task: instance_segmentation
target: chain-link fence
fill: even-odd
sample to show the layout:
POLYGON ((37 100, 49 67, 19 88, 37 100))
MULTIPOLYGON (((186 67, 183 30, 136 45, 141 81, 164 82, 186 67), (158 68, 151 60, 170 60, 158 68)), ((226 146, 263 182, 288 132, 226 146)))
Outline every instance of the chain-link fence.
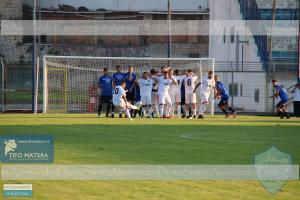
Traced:
MULTIPOLYGON (((22 61, 18 61, 14 64, 10 63, 9 64, 4 61, 1 67, 1 107, 1 111, 3 112, 16 111, 14 112, 21 111, 19 112, 28 111, 32 111, 32 69, 31 60, 22 61)), ((42 105, 42 100, 38 102, 42 105)))
MULTIPOLYGON (((277 79, 282 86, 288 91, 290 99, 289 108, 292 112, 292 95, 291 91, 296 83, 297 77, 297 65, 294 63, 283 62, 285 63, 273 63, 269 64, 255 63, 216 62, 215 67, 215 73, 219 75, 227 88, 231 96, 230 100, 230 104, 240 112, 251 113, 273 113, 277 99, 270 98, 273 94, 273 88, 271 84, 271 79, 277 79)), ((1 69, 0 74, 1 79, 0 84, 1 88, 0 103, 0 111, 6 112, 15 111, 31 111, 32 107, 32 66, 29 62, 13 64, 5 64, 5 62, 3 67, 0 62, 1 69)), ((41 110, 43 101, 42 96, 43 92, 42 82, 43 84, 42 69, 40 68, 38 99, 38 109, 41 110)), ((216 106, 218 102, 216 99, 215 112, 220 112, 216 106)))

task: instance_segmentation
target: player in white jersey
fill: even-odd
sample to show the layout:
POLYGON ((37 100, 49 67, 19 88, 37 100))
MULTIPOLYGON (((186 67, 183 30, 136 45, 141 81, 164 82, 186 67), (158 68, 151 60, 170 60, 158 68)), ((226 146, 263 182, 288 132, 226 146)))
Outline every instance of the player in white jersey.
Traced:
POLYGON ((201 101, 199 109, 199 114, 198 118, 201 119, 205 118, 203 116, 203 115, 207 107, 209 102, 209 98, 214 87, 215 83, 214 79, 213 78, 213 72, 211 71, 208 72, 208 77, 204 79, 202 83, 200 81, 195 88, 194 93, 200 84, 201 85, 200 96, 201 101))
MULTIPOLYGON (((158 108, 158 93, 157 95, 158 88, 158 84, 155 82, 154 81, 152 88, 151 102, 152 106, 152 115, 153 117, 157 117, 159 113, 158 108)), ((150 72, 150 76, 152 77, 156 77, 157 75, 157 71, 156 73, 155 69, 151 69, 150 72)))
POLYGON ((142 104, 138 106, 133 105, 128 102, 127 103, 125 87, 126 87, 126 82, 124 79, 121 83, 121 85, 115 87, 113 93, 113 105, 118 109, 125 111, 127 118, 131 118, 130 111, 131 109, 135 110, 139 110, 140 109, 142 104))
POLYGON ((179 75, 179 71, 177 70, 173 71, 172 69, 169 69, 169 73, 171 77, 175 80, 177 84, 171 84, 169 89, 169 93, 171 98, 172 104, 173 102, 171 113, 174 117, 175 112, 176 112, 178 117, 180 116, 181 110, 181 89, 182 83, 186 75, 179 75))
POLYGON ((177 84, 175 80, 171 77, 169 75, 168 71, 164 71, 163 76, 157 77, 152 77, 158 84, 158 94, 159 112, 161 117, 169 118, 170 112, 172 108, 172 103, 171 98, 169 94, 169 88, 172 83, 175 84, 177 84))
POLYGON ((198 79, 198 77, 194 75, 191 69, 190 68, 187 72, 187 76, 184 80, 185 90, 185 95, 186 111, 186 115, 188 118, 192 118, 193 117, 189 115, 189 109, 191 109, 194 117, 196 117, 196 94, 194 93, 195 85, 195 84, 198 79))
POLYGON ((138 84, 140 88, 140 91, 141 101, 143 105, 143 116, 145 116, 146 110, 147 107, 148 117, 148 118, 152 117, 152 97, 152 89, 154 81, 151 77, 150 79, 148 72, 144 72, 141 79, 138 80, 138 84))

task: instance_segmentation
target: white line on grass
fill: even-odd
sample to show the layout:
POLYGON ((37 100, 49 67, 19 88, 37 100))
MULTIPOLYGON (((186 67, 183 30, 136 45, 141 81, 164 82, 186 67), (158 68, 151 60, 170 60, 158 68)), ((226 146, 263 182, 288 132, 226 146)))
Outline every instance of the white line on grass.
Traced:
MULTIPOLYGON (((180 136, 182 138, 192 140, 201 140, 199 138, 195 138, 194 135, 195 134, 184 134, 180 136)), ((196 134, 203 135, 208 135, 209 133, 204 132, 202 133, 198 133, 196 134)))

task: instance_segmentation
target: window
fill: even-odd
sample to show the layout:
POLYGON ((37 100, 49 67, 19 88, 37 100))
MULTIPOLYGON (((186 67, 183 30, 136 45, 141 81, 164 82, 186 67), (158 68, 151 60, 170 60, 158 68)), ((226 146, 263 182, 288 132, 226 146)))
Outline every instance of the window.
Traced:
POLYGON ((234 97, 238 96, 238 84, 236 83, 230 83, 229 86, 229 93, 232 94, 230 95, 234 97))
POLYGON ((255 89, 255 93, 254 98, 256 99, 254 99, 257 104, 259 101, 259 89, 255 89))

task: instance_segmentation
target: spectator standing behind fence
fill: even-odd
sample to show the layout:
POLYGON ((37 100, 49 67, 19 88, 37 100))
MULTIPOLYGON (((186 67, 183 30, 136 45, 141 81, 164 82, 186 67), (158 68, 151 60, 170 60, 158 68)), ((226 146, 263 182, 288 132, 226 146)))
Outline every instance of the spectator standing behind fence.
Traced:
POLYGON ((296 85, 293 91, 292 91, 294 99, 293 104, 294 102, 294 116, 296 117, 300 117, 300 83, 296 84, 296 85))

